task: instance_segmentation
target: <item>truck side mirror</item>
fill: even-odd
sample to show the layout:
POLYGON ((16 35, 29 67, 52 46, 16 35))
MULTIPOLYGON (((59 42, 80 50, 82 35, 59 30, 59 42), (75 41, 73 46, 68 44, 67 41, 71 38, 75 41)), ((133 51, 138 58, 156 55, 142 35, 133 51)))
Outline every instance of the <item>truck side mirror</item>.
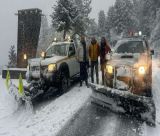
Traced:
POLYGON ((149 51, 151 52, 151 55, 154 55, 154 50, 149 51))

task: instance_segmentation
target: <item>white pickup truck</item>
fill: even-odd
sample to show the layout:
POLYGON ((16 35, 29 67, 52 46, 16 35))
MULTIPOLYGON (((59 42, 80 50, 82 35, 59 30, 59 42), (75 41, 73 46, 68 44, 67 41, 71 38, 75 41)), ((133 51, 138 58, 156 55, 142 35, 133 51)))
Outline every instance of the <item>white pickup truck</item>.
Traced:
POLYGON ((27 81, 32 83, 34 82, 38 82, 43 89, 45 90, 51 87, 55 87, 62 91, 63 91, 67 90, 70 84, 70 80, 74 77, 78 75, 79 75, 80 71, 79 64, 76 59, 76 51, 77 47, 74 42, 53 42, 48 48, 44 54, 44 55, 42 58, 34 59, 29 60, 28 64, 27 77, 27 81))

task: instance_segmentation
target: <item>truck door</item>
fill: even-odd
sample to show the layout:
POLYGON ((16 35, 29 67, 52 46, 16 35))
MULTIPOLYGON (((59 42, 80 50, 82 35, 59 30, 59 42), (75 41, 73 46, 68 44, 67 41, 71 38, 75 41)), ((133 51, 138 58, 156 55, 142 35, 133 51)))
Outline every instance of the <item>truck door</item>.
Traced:
POLYGON ((71 76, 73 76, 79 73, 80 71, 79 64, 76 58, 76 51, 75 47, 73 43, 71 43, 68 50, 69 63, 70 75, 71 76))

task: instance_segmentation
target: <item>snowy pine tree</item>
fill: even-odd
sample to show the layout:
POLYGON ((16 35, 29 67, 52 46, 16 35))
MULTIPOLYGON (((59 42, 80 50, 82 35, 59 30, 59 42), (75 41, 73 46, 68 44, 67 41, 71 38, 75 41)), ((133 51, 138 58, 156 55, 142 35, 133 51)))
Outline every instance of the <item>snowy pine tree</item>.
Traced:
POLYGON ((13 44, 10 48, 8 57, 9 57, 8 67, 12 68, 16 67, 17 61, 16 52, 15 51, 15 47, 13 44))
POLYGON ((105 28, 106 32, 106 36, 107 36, 109 41, 114 44, 117 40, 123 36, 129 35, 128 34, 132 31, 133 31, 137 29, 137 20, 135 19, 134 6, 132 1, 130 0, 116 0, 114 6, 110 7, 107 14, 106 19, 105 28))
POLYGON ((41 26, 39 38, 38 46, 37 51, 37 55, 35 56, 39 57, 42 51, 46 50, 46 49, 49 45, 48 41, 49 35, 49 28, 47 18, 46 16, 42 16, 41 19, 41 26))
POLYGON ((89 25, 87 29, 87 35, 92 36, 97 36, 98 34, 98 26, 94 19, 90 19, 90 21, 89 25))
POLYGON ((124 33, 127 34, 130 30, 131 32, 133 28, 134 30, 135 23, 132 17, 133 17, 133 6, 130 0, 116 0, 115 7, 114 5, 115 11, 115 16, 116 20, 115 18, 114 22, 115 20, 114 25, 118 34, 124 33))
POLYGON ((88 17, 89 13, 90 15, 91 9, 92 11, 91 4, 92 0, 74 0, 75 5, 76 5, 78 10, 80 14, 86 17, 88 17))
POLYGON ((111 42, 111 33, 110 33, 114 28, 114 23, 116 18, 115 15, 115 10, 113 6, 111 6, 108 11, 105 24, 106 35, 109 41, 111 42))
POLYGON ((142 6, 143 4, 142 10, 141 8, 142 15, 140 19, 140 29, 142 30, 143 34, 148 35, 146 36, 150 37, 151 32, 153 28, 153 24, 156 17, 155 9, 154 6, 154 2, 151 0, 141 0, 143 1, 142 6))
POLYGON ((154 48, 155 49, 159 50, 160 49, 159 45, 160 39, 160 22, 159 24, 160 20, 160 8, 157 12, 156 20, 155 23, 156 25, 152 32, 151 37, 151 43, 153 44, 154 48))
POLYGON ((74 24, 73 25, 73 33, 76 34, 80 35, 83 34, 81 35, 85 34, 87 27, 89 27, 89 21, 90 23, 89 14, 91 11, 91 4, 92 0, 74 0, 74 3, 78 12, 78 15, 76 19, 74 24))
POLYGON ((99 36, 104 36, 105 34, 105 30, 106 26, 105 28, 106 23, 105 19, 106 20, 105 14, 103 10, 102 9, 99 13, 98 20, 98 28, 99 36))
POLYGON ((65 40, 66 34, 66 33, 71 31, 72 29, 72 27, 75 22, 76 18, 78 15, 78 11, 72 0, 58 0, 56 5, 53 7, 54 10, 51 16, 52 18, 52 23, 54 28, 57 28, 57 31, 62 32, 63 30, 63 37, 65 40))
POLYGON ((154 2, 154 6, 155 4, 156 9, 159 8, 160 8, 160 1, 158 0, 153 0, 154 2))

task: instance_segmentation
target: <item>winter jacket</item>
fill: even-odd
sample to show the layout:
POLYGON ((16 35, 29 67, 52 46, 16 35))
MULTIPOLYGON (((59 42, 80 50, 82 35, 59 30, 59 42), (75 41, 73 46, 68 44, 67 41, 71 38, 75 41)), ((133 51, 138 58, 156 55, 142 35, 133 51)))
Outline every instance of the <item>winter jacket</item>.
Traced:
MULTIPOLYGON (((83 46, 79 46, 77 49, 77 56, 76 54, 78 62, 85 62, 84 54, 84 50, 83 46)), ((88 49, 86 46, 86 61, 88 61, 89 60, 88 49)))
POLYGON ((107 42, 105 43, 101 43, 100 50, 100 56, 101 64, 103 64, 106 60, 105 56, 106 58, 106 54, 108 54, 111 50, 107 42))
POLYGON ((89 47, 89 56, 91 61, 98 61, 98 58, 100 54, 100 48, 98 43, 94 43, 96 44, 91 44, 89 47))

